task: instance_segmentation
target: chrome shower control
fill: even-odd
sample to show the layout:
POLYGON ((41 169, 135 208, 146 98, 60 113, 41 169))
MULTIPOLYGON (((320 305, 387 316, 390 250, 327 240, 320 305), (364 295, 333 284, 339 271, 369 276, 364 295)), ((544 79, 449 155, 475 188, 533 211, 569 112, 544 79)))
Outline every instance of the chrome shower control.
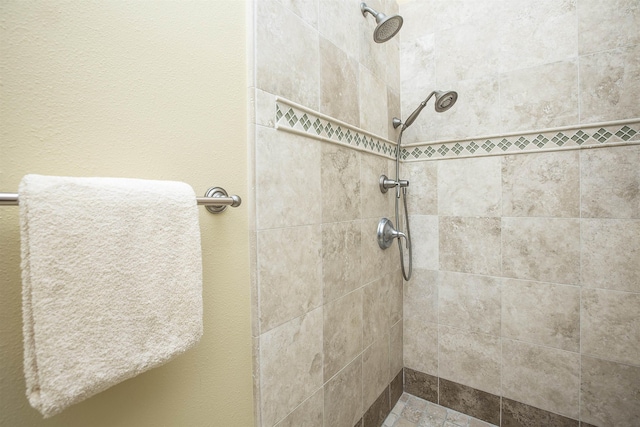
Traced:
POLYGON ((403 238, 407 239, 407 236, 403 233, 398 231, 393 227, 393 223, 387 218, 382 218, 379 223, 377 231, 377 235, 378 243, 381 249, 385 249, 389 248, 392 244, 395 238, 403 238))

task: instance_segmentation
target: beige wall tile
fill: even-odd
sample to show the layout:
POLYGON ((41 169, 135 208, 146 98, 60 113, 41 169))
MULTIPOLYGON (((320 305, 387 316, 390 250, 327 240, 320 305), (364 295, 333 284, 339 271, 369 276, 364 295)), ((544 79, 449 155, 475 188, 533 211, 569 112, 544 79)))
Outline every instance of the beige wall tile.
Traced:
MULTIPOLYGON (((401 115, 396 116, 404 121, 433 90, 433 85, 436 79, 435 72, 434 50, 435 46, 435 38, 433 34, 425 34, 418 38, 405 41, 404 36, 405 30, 411 20, 405 20, 401 34, 400 67, 401 89, 400 95, 401 107, 401 115)), ((403 133, 403 143, 409 143, 435 139, 436 129, 431 120, 423 118, 417 121, 403 133)), ((433 110, 428 114, 424 110, 423 115, 433 117, 433 110)))
POLYGON ((259 286, 260 326, 263 333, 268 330, 318 307, 323 304, 322 265, 321 249, 322 250, 321 230, 320 225, 279 229, 264 230, 257 233, 257 242, 259 286))
POLYGON ((578 122, 578 64, 576 59, 546 64, 524 69, 511 71, 501 75, 500 83, 502 119, 502 128, 507 131, 527 130, 563 126, 574 124, 578 122))
POLYGON ((369 408, 389 384, 390 380, 390 358, 389 335, 387 334, 378 338, 368 347, 363 351, 362 358, 362 364, 363 378, 362 382, 363 390, 363 408, 369 408))
POLYGON ((377 228, 381 217, 361 220, 361 242, 362 246, 361 269, 361 283, 366 284, 384 277, 392 268, 392 256, 397 250, 395 245, 385 250, 381 249, 377 240, 377 228))
POLYGON ((358 62, 323 37, 320 37, 320 81, 321 85, 320 98, 320 112, 355 126, 360 126, 359 99, 358 89, 359 67, 358 62))
POLYGON ((579 283, 580 259, 580 225, 578 219, 538 218, 511 218, 503 217, 502 222, 502 261, 503 275, 508 277, 566 284, 575 284, 579 283))
POLYGON ((409 281, 404 281, 404 320, 414 319, 419 323, 438 323, 438 277, 440 273, 436 271, 419 269, 414 269, 412 277, 409 281))
POLYGON ((513 339, 575 352, 580 351, 580 288, 575 286, 569 286, 510 279, 503 279, 502 294, 502 336, 513 339))
POLYGON ((501 271, 500 261, 501 257, 501 229, 500 218, 464 217, 449 217, 441 216, 439 220, 439 249, 440 269, 445 270, 490 275, 499 275, 501 271))
MULTIPOLYGON (((395 90, 388 87, 387 94, 387 102, 388 110, 387 123, 391 124, 394 117, 401 118, 401 104, 399 90, 401 89, 395 90)), ((388 125, 388 131, 387 138, 393 142, 397 142, 398 137, 399 133, 399 129, 394 129, 392 125, 388 125)))
POLYGON ((627 147, 615 147, 592 150, 582 150, 581 155, 581 209, 582 217, 593 218, 640 218, 640 170, 638 166, 640 162, 640 146, 629 146, 627 147))
POLYGON ((490 393, 501 395, 501 351, 500 338, 491 335, 466 332, 458 329, 439 325, 439 376, 446 379, 490 393))
POLYGON ((321 143, 303 137, 258 126, 256 130, 256 137, 259 142, 256 146, 256 220, 258 229, 314 224, 321 223, 322 205, 318 197, 321 192, 320 162, 321 156, 321 143))
POLYGON ((400 178, 409 180, 410 184, 407 191, 407 204, 410 215, 438 215, 437 169, 439 165, 435 162, 416 162, 414 163, 405 163, 401 165, 401 174, 400 178))
POLYGON ((579 184, 580 174, 579 151, 567 151, 565 152, 541 153, 522 155, 510 155, 502 158, 502 215, 506 216, 547 217, 580 217, 580 197, 579 184))
POLYGON ((451 31, 446 31, 446 37, 437 37, 437 43, 434 56, 437 73, 437 86, 450 85, 457 81, 466 80, 482 77, 495 73, 499 65, 500 43, 493 30, 497 27, 499 16, 495 15, 485 15, 486 19, 481 22, 471 22, 461 24, 451 31))
POLYGON ((635 426, 640 425, 640 401, 637 397, 640 393, 640 367, 630 366, 583 356, 581 367, 581 421, 600 426, 635 426))
POLYGON ((251 88, 249 92, 254 106, 255 107, 253 121, 255 124, 267 127, 273 128, 275 123, 275 97, 274 95, 259 89, 251 88))
POLYGON ((578 29, 576 2, 551 0, 544 0, 538 1, 533 5, 527 0, 514 0, 502 3, 498 13, 502 19, 498 27, 498 31, 501 44, 499 72, 508 72, 512 70, 528 68, 539 65, 553 63, 577 56, 578 42, 576 37, 578 29))
POLYGON ((389 378, 393 378, 404 368, 403 357, 403 321, 399 321, 390 328, 390 365, 389 378))
POLYGON ((404 367, 413 369, 420 372, 435 376, 438 376, 438 327, 437 323, 425 323, 413 317, 403 319, 403 338, 404 342, 403 349, 404 367))
MULTIPOLYGON (((322 192, 314 195, 317 199, 318 194, 322 194, 322 222, 348 221, 360 218, 361 211, 360 180, 360 152, 333 144, 323 143, 321 149, 321 178, 322 192)), ((300 165, 300 169, 305 170, 308 165, 300 165)))
POLYGON ((388 289, 388 307, 390 312, 389 317, 389 325, 392 325, 403 319, 403 278, 401 273, 398 269, 385 276, 385 282, 388 289))
POLYGON ((580 90, 581 96, 580 107, 581 115, 580 119, 581 123, 587 123, 640 117, 640 106, 637 101, 640 91, 640 44, 636 44, 580 57, 580 90))
POLYGON ((283 420, 276 425, 276 427, 298 427, 302 426, 309 427, 323 427, 323 401, 324 393, 322 388, 301 404, 290 414, 283 420))
POLYGON ((389 299, 389 289, 386 276, 363 287, 363 321, 362 340, 365 347, 371 345, 374 341, 382 338, 382 336, 389 333, 389 318, 390 314, 389 299))
POLYGON ((586 54, 610 49, 622 46, 631 45, 640 43, 640 34, 637 30, 640 26, 640 11, 636 0, 610 0, 605 3, 595 0, 581 0, 578 10, 579 26, 579 44, 580 54, 586 54))
POLYGON ((581 329, 582 353, 585 354, 619 362, 640 365, 640 353, 638 346, 640 339, 640 294, 594 289, 582 289, 581 329))
POLYGON ((501 165, 502 159, 498 157, 484 157, 437 162, 438 168, 437 182, 438 192, 438 214, 449 216, 481 216, 485 217, 500 216, 501 212, 501 165))
POLYGON ((361 218, 374 218, 379 219, 388 213, 389 199, 394 197, 394 191, 389 191, 386 193, 381 193, 379 185, 379 179, 382 174, 388 175, 388 164, 387 159, 376 155, 363 153, 361 156, 361 164, 360 177, 361 187, 360 189, 362 212, 361 218))
POLYGON ((580 355, 575 353, 504 339, 502 343, 502 380, 503 396, 555 413, 578 419, 579 413, 580 355))
POLYGON ((318 29, 321 34, 329 39, 332 43, 345 52, 352 58, 358 58, 359 46, 359 38, 357 36, 367 24, 361 13, 345 13, 345 4, 338 0, 323 0, 319 2, 319 18, 318 29))
POLYGON ((313 109, 319 109, 319 37, 317 32, 279 2, 269 0, 255 3, 256 13, 261 24, 255 27, 255 68, 256 86, 260 89, 273 94, 282 96, 313 109), (287 78, 281 78, 286 72, 287 78), (290 65, 297 64, 296 68, 290 65))
POLYGON ((361 222, 356 220, 351 222, 322 224, 322 246, 324 298, 324 304, 342 296, 361 286, 361 276, 360 272, 361 262, 361 222))
POLYGON ((329 303, 324 306, 323 334, 324 364, 324 381, 328 380, 355 358, 363 349, 362 335, 363 317, 363 290, 357 290, 329 303))
POLYGON ((500 89, 500 82, 496 75, 493 74, 472 79, 457 82, 437 84, 443 90, 455 90, 460 94, 455 105, 445 112, 430 117, 426 119, 435 129, 437 139, 441 140, 461 138, 468 138, 472 136, 489 135, 501 132, 500 89))
POLYGON ((387 88, 386 83, 375 76, 361 64, 359 74, 359 81, 360 127, 375 135, 385 138, 388 134, 388 127, 391 125, 388 123, 387 88))
POLYGON ((596 219, 590 220, 584 219, 581 224, 582 250, 581 254, 582 264, 582 285, 586 287, 602 288, 623 291, 640 292, 640 220, 612 220, 596 219))
POLYGON ((487 333, 496 336, 500 336, 501 308, 501 292, 500 279, 491 277, 441 271, 438 276, 438 303, 439 323, 467 331, 487 333))
POLYGON ((362 358, 358 357, 327 383, 324 388, 324 412, 325 426, 346 427, 353 427, 363 414, 362 391, 362 358))
MULTIPOLYGON (((439 250, 438 216, 416 215, 412 215, 409 217, 412 242, 413 268, 434 270, 438 268, 439 250)), ((405 242, 403 238, 402 242, 404 251, 406 251, 405 242)), ((397 242, 391 247, 396 249, 397 242)))
POLYGON ((283 418, 323 385, 323 363, 322 324, 323 310, 319 308, 269 331, 260 337, 261 383, 261 411, 263 424, 271 426, 283 418))

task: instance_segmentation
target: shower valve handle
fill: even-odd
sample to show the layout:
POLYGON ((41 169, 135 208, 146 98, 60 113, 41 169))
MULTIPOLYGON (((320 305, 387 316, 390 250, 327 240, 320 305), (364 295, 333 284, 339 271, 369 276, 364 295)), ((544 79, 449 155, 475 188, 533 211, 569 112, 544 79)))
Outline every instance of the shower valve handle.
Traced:
POLYGON ((409 180, 400 180, 396 181, 388 178, 384 173, 379 179, 379 185, 381 193, 386 193, 390 188, 394 188, 398 187, 403 188, 409 186, 409 180))

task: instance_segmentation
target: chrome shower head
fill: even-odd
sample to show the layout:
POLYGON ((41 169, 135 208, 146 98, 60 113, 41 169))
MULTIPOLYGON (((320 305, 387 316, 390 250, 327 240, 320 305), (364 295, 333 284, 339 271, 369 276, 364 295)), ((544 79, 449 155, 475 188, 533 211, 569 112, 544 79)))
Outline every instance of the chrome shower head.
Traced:
POLYGON ((436 98, 435 103, 435 112, 442 112, 446 111, 454 105, 457 100, 458 96, 455 91, 432 91, 429 95, 409 116, 403 124, 398 118, 393 118, 392 122, 394 129, 402 125, 402 129, 403 131, 412 124, 424 108, 434 94, 436 98))
POLYGON ((375 17, 377 25, 374 31, 374 41, 377 43, 382 43, 388 41, 398 33, 403 24, 403 19, 401 16, 397 15, 388 16, 380 12, 380 13, 369 7, 364 2, 360 5, 362 14, 366 17, 366 12, 370 13, 375 17))
POLYGON ((447 110, 453 106, 457 100, 458 94, 454 91, 435 91, 436 100, 435 101, 435 108, 436 112, 443 112, 447 110))

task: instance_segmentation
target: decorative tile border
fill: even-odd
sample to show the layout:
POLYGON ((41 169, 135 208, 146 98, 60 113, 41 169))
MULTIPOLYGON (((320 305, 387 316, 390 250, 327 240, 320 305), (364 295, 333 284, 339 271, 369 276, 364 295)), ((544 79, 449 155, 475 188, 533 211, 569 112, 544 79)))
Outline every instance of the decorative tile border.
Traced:
POLYGON ((328 142, 335 143, 388 158, 394 159, 396 154, 396 144, 390 141, 348 124, 309 109, 305 107, 282 98, 277 97, 275 109, 275 128, 328 142))
POLYGON ((535 132, 521 133, 492 137, 437 142, 420 144, 421 143, 407 144, 401 148, 401 159, 405 161, 416 161, 502 155, 529 152, 535 152, 590 148, 597 146, 608 145, 640 144, 640 119, 633 120, 551 129, 535 132))
MULTIPOLYGON (((495 136, 421 143, 404 144, 401 148, 401 160, 406 162, 458 158, 491 156, 532 152, 556 151, 620 145, 640 144, 640 119, 563 127, 495 136)), ((388 158, 395 159, 397 144, 368 132, 280 97, 276 97, 275 114, 275 128, 281 130, 324 141, 342 145, 388 158)))

